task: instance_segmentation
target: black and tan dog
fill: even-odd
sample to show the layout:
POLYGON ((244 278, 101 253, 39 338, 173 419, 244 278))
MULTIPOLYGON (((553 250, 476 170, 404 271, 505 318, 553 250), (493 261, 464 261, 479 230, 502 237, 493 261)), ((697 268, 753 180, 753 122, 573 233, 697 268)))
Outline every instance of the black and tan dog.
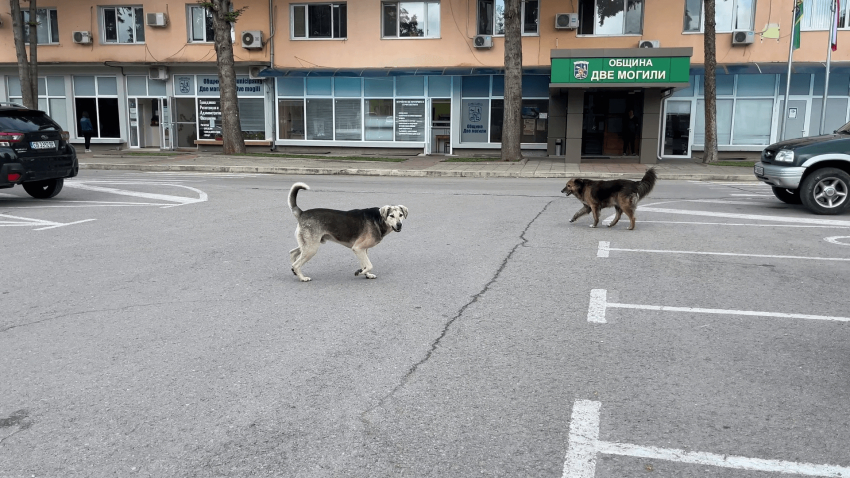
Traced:
POLYGON ((408 214, 408 210, 404 205, 378 207, 345 211, 319 208, 302 211, 296 204, 297 192, 302 189, 310 189, 306 184, 298 182, 292 186, 288 198, 288 204, 298 223, 295 234, 299 247, 290 251, 293 272, 302 282, 311 281, 310 277, 304 276, 301 271, 302 266, 315 255, 320 245, 329 240, 350 248, 359 259, 361 268, 356 271, 355 275, 363 274, 367 279, 373 279, 377 276, 369 272, 373 267, 367 255, 367 250, 375 246, 391 231, 401 232, 402 223, 408 214))
POLYGON ((573 217, 570 222, 574 222, 585 214, 592 213, 593 217, 593 223, 590 227, 597 227, 601 209, 614 206, 616 215, 608 227, 613 227, 619 220, 624 211, 630 220, 629 230, 633 230, 635 226, 635 212, 639 201, 649 194, 654 187, 657 177, 654 169, 650 168, 640 181, 622 179, 616 180, 598 180, 574 178, 568 181, 565 188, 561 192, 568 196, 573 195, 585 205, 573 217))

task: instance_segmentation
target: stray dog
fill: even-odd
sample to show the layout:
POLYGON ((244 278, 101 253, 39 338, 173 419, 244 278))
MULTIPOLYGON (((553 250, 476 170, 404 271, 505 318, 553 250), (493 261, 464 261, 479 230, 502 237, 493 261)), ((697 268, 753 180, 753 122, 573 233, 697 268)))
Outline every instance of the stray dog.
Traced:
POLYGON ((569 222, 574 222, 585 214, 592 213, 593 217, 593 223, 590 227, 594 228, 598 226, 600 210, 613 206, 616 211, 616 215, 608 227, 612 227, 617 224, 624 211, 630 220, 629 230, 633 230, 635 226, 635 211, 639 201, 651 192, 657 179, 654 169, 650 168, 640 181, 626 180, 596 180, 575 178, 568 181, 565 188, 561 192, 568 196, 573 195, 585 205, 574 216, 569 222))
POLYGON ((298 223, 295 234, 299 247, 290 251, 292 271, 303 283, 312 279, 303 275, 301 269, 316 253, 320 245, 330 240, 350 248, 359 259, 361 268, 355 272, 355 276, 362 274, 370 280, 378 277, 371 273, 372 265, 367 255, 367 250, 375 246, 391 231, 401 232, 403 219, 408 217, 408 210, 404 205, 378 207, 345 211, 319 208, 304 211, 296 205, 296 196, 300 189, 311 189, 306 184, 298 182, 291 187, 288 199, 288 204, 298 223))

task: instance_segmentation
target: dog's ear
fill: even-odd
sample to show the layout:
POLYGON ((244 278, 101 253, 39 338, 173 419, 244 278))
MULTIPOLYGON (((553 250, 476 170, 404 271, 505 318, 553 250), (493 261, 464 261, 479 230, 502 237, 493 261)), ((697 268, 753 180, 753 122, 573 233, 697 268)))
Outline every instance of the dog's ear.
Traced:
POLYGON ((584 180, 580 179, 576 178, 578 179, 574 179, 574 183, 579 194, 582 192, 585 186, 584 180))
POLYGON ((380 207, 380 214, 382 219, 385 220, 387 219, 389 212, 393 206, 387 205, 380 207))
POLYGON ((406 219, 408 215, 408 209, 407 207, 402 205, 398 205, 398 206, 401 210, 404 217, 406 219))

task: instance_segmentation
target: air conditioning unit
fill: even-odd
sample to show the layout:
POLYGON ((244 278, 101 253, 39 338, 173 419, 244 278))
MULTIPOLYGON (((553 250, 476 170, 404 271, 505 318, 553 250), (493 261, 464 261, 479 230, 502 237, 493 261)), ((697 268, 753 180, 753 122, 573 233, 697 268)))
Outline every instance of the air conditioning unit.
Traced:
POLYGON ((159 12, 161 13, 146 13, 146 24, 149 26, 159 27, 163 27, 167 26, 167 17, 166 13, 159 12))
POLYGON ((168 77, 167 68, 163 66, 153 67, 149 68, 149 78, 153 80, 166 80, 168 77))
POLYGON ((555 15, 555 29, 577 29, 579 26, 579 17, 577 13, 560 13, 555 15))
POLYGON ((640 40, 638 47, 641 48, 659 48, 661 43, 657 40, 642 40, 641 42, 640 40))
POLYGON ((258 66, 253 66, 249 68, 249 78, 252 79, 264 79, 264 78, 260 76, 260 72, 266 67, 258 66))
POLYGON ((248 49, 259 49, 263 47, 262 35, 262 31, 242 31, 242 47, 248 49))
POLYGON ((483 49, 488 48, 486 49, 492 48, 493 44, 492 37, 491 35, 475 35, 473 43, 475 48, 483 49))
POLYGON ((73 39, 74 43, 83 44, 92 44, 92 37, 91 32, 87 31, 74 31, 73 34, 73 39))
POLYGON ((734 31, 732 35, 732 45, 748 45, 754 43, 755 35, 754 31, 734 31))

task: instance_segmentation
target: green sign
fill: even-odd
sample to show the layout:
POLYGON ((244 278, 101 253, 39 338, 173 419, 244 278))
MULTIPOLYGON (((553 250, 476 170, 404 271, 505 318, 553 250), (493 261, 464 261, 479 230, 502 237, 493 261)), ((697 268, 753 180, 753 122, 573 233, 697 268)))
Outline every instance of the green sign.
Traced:
POLYGON ((651 83, 665 84, 674 83, 687 83, 689 79, 690 57, 663 57, 659 58, 588 58, 584 59, 568 58, 552 58, 551 83, 572 83, 597 84, 638 83, 642 84, 651 83))

